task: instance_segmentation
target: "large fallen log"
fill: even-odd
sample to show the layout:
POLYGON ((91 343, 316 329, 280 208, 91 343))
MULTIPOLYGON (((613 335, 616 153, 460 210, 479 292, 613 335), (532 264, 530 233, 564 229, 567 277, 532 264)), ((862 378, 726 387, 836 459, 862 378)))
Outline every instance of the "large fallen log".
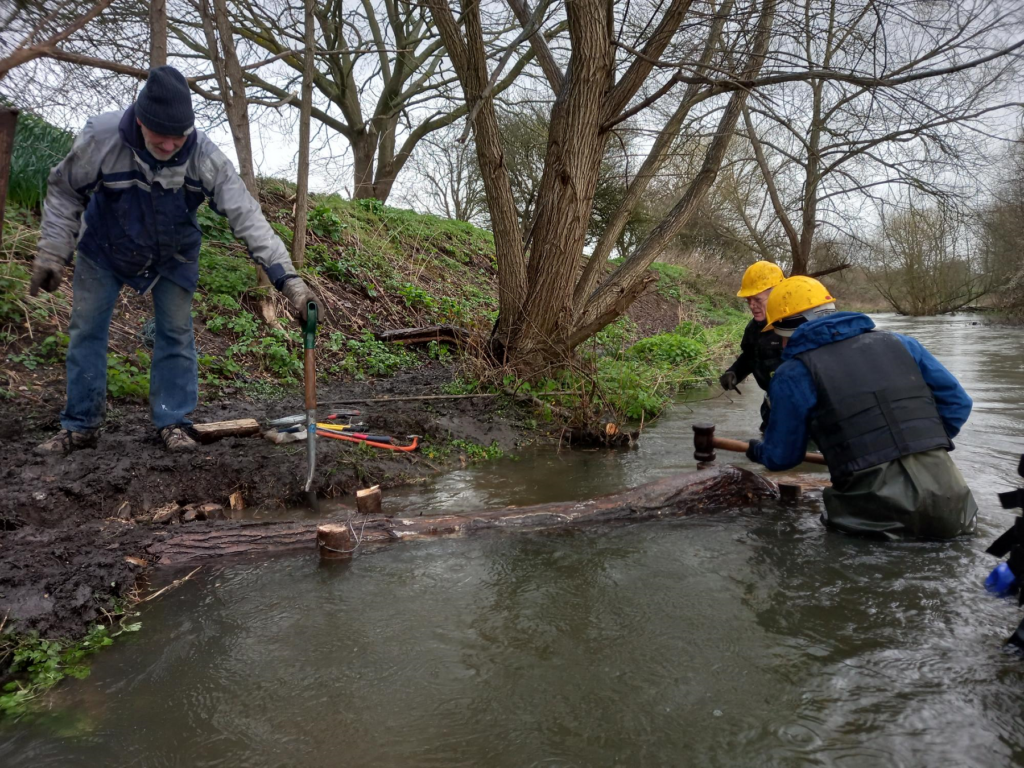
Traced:
MULTIPOLYGON (((362 532, 362 546, 429 537, 459 535, 486 529, 532 530, 617 522, 626 522, 701 514, 779 496, 775 484, 750 471, 727 466, 679 474, 635 488, 590 500, 552 503, 443 516, 397 517, 368 516, 364 527, 362 516, 353 520, 356 531, 362 532)), ((331 521, 196 523, 165 532, 147 548, 148 557, 159 565, 189 564, 231 555, 259 555, 293 549, 316 551, 317 527, 327 522, 344 523, 347 517, 331 521)))

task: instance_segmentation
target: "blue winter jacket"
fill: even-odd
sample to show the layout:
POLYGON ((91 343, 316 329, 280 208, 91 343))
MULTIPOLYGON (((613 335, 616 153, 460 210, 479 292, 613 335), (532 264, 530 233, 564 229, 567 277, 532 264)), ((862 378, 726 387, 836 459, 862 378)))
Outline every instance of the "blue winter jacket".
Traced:
MULTIPOLYGON (((852 312, 839 312, 802 325, 793 333, 783 353, 783 363, 775 372, 769 390, 771 416, 762 442, 753 446, 750 457, 772 470, 785 470, 800 464, 806 451, 810 416, 817 403, 817 390, 809 371, 796 355, 871 331, 876 324, 864 314, 852 312)), ((957 435, 971 412, 972 400, 953 375, 915 339, 899 334, 892 334, 900 340, 919 366, 924 380, 931 390, 946 432, 951 439, 957 435)))
POLYGON ((296 276, 287 249, 265 219, 260 208, 225 155, 200 131, 193 131, 180 151, 169 161, 158 161, 147 151, 135 119, 134 106, 123 112, 106 113, 89 120, 75 141, 70 153, 50 174, 38 249, 70 261, 75 251, 110 270, 141 294, 149 290, 158 278, 168 279, 191 292, 197 287, 201 233, 196 217, 196 209, 208 198, 212 209, 226 216, 235 235, 246 243, 251 258, 263 268, 277 289, 281 289, 285 281, 296 276))

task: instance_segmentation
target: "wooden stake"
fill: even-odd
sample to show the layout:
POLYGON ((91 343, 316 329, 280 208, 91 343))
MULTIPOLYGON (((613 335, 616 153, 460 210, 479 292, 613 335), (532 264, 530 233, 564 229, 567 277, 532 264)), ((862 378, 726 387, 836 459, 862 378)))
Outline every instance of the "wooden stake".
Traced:
POLYGON ((357 509, 360 514, 367 515, 378 515, 382 514, 382 493, 378 484, 370 488, 357 490, 356 495, 357 509))
POLYGON ((317 543, 321 559, 328 560, 346 559, 351 558, 354 550, 354 544, 349 526, 343 523, 330 523, 317 526, 317 543))

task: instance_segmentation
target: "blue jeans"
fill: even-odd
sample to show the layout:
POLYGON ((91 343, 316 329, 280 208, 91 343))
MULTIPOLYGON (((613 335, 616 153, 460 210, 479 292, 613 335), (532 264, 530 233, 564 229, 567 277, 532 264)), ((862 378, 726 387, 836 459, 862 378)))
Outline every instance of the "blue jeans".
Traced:
MULTIPOLYGON (((122 282, 115 274, 85 257, 79 256, 75 265, 73 285, 74 290, 67 356, 67 401, 60 418, 62 427, 71 431, 91 430, 101 426, 106 412, 107 349, 110 323, 122 282)), ((197 406, 198 392, 197 360, 191 314, 192 293, 162 276, 151 289, 155 313, 155 339, 150 375, 149 403, 153 422, 157 429, 176 424, 191 424, 186 417, 197 406)))

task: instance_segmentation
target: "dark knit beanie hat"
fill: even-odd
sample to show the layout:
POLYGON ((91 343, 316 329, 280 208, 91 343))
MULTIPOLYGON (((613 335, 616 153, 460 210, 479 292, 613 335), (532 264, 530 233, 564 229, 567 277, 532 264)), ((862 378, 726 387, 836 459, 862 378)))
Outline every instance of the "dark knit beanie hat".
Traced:
POLYGON ((184 76, 173 67, 165 65, 155 68, 150 71, 145 85, 137 97, 135 108, 136 116, 144 126, 155 133, 167 136, 183 136, 191 132, 194 125, 194 116, 189 86, 184 76))

